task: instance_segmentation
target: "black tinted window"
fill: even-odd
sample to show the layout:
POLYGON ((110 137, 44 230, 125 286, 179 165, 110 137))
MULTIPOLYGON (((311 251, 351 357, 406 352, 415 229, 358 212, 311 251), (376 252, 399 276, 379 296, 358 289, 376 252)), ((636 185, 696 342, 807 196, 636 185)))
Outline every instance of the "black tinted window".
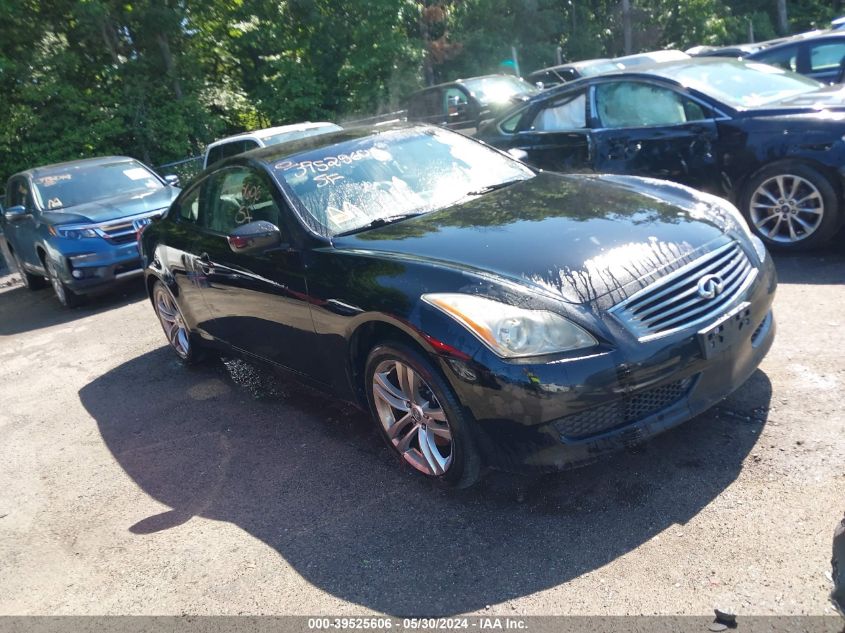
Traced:
POLYGON ((245 139, 225 143, 213 147, 209 150, 206 164, 209 166, 221 160, 259 147, 258 143, 251 139, 245 139))
POLYGON ((754 60, 775 66, 785 70, 797 71, 798 46, 790 46, 788 47, 780 48, 772 51, 768 51, 758 54, 753 57, 754 60))
POLYGON ((443 104, 440 99, 440 90, 431 90, 415 95, 409 104, 409 115, 413 117, 422 117, 433 116, 444 112, 443 104))
POLYGON ((208 181, 208 200, 207 211, 200 216, 200 222, 205 228, 218 233, 228 234, 240 225, 259 220, 264 220, 279 225, 279 211, 273 197, 269 182, 263 175, 256 171, 245 167, 233 167, 224 169, 210 177, 208 181))
POLYGON ((6 197, 7 207, 21 205, 29 208, 32 206, 29 185, 25 178, 19 178, 10 182, 6 197))

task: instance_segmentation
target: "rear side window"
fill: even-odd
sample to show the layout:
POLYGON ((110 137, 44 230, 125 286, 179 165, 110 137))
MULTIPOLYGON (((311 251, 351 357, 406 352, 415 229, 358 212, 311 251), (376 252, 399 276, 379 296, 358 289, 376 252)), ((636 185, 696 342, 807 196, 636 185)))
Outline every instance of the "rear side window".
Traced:
POLYGON ((244 139, 225 143, 212 147, 208 152, 206 164, 208 166, 221 160, 259 147, 258 143, 251 139, 244 139))
POLYGON ((764 52, 754 57, 755 61, 758 61, 778 67, 785 70, 797 71, 798 46, 789 46, 777 50, 764 52))
POLYGON ((443 113, 443 105, 440 99, 440 90, 430 90, 416 95, 409 104, 409 115, 413 117, 426 117, 443 113))
POLYGON ((810 54, 810 61, 811 71, 834 71, 840 68, 845 57, 845 41, 837 42, 816 45, 811 47, 810 54))

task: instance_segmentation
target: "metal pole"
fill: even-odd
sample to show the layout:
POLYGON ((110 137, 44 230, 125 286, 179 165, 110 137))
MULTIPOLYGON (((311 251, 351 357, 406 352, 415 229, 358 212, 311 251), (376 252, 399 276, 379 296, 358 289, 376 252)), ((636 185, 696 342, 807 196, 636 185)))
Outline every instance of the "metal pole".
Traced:
POLYGON ((514 65, 516 76, 521 77, 518 58, 517 53, 515 46, 511 46, 512 58, 514 65))

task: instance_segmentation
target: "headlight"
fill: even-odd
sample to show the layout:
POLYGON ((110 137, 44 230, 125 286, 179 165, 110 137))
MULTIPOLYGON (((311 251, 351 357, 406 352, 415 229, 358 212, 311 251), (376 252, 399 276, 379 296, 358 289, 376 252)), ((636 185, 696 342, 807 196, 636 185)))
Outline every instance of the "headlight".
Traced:
POLYGON ((94 238, 99 236, 95 229, 84 227, 54 227, 49 227, 49 231, 52 235, 68 239, 94 238))
POLYGON ((718 199, 722 209, 726 211, 740 231, 746 236, 753 246, 757 255, 761 262, 765 260, 767 251, 764 244, 761 239, 752 232, 741 212, 731 203, 722 199, 718 199))
POLYGON ((559 315, 549 311, 523 309, 479 296, 460 294, 425 294, 421 299, 455 319, 470 331, 499 356, 506 358, 524 357, 561 352, 594 346, 598 343, 595 338, 579 326, 559 315))
POLYGON ((743 233, 752 245, 758 257, 761 262, 765 260, 767 251, 764 244, 761 239, 752 232, 741 212, 731 203, 724 199, 714 195, 701 192, 696 192, 700 198, 709 201, 712 206, 726 213, 736 227, 739 232, 743 233))

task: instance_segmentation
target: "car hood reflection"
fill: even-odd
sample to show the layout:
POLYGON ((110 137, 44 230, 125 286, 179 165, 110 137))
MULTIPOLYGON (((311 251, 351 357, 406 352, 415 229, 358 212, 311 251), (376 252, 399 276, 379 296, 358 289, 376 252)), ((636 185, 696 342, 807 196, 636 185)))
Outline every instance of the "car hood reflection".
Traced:
POLYGON ((466 201, 455 206, 353 235, 336 238, 335 248, 387 258, 426 261, 472 273, 491 274, 547 292, 572 303, 585 303, 612 293, 617 301, 651 279, 673 269, 725 240, 725 216, 689 190, 673 185, 662 192, 657 181, 641 181, 631 178, 604 179, 595 177, 541 173, 534 178, 466 201))

